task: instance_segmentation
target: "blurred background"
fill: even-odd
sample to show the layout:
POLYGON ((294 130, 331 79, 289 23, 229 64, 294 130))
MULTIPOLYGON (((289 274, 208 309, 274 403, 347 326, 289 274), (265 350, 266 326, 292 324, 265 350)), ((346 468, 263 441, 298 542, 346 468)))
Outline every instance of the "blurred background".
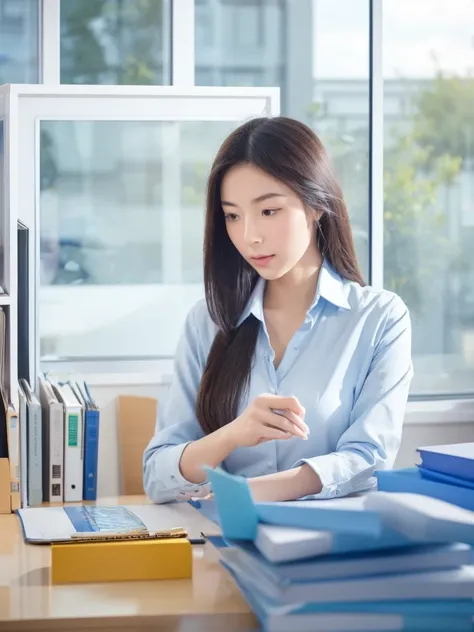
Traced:
MULTIPOLYGON (((371 25, 374 4, 368 0, 194 0, 194 50, 182 46, 194 68, 196 86, 280 86, 281 113, 306 122, 319 134, 333 158, 348 204, 359 259, 366 278, 383 275, 383 286, 402 295, 412 314, 415 373, 411 398, 434 399, 472 396, 474 388, 474 0, 383 0, 383 25, 371 25), (370 157, 371 133, 383 133, 383 258, 374 260, 371 240, 379 238, 372 228, 370 157), (370 62, 371 55, 383 59, 383 130, 375 130, 371 114, 371 90, 377 89, 370 62), (374 40, 374 26, 380 29, 381 39, 374 40)), ((41 281, 39 315, 42 359, 48 366, 57 361, 112 362, 172 359, 188 303, 202 296, 202 243, 205 182, 214 153, 233 126, 228 122, 48 121, 40 123, 40 183, 41 281)), ((142 0, 61 0, 60 5, 60 82, 76 84, 172 84, 172 13, 179 9, 180 0, 142 0)), ((49 4, 33 0, 0 0, 0 83, 40 83, 42 63, 41 31, 49 4)))

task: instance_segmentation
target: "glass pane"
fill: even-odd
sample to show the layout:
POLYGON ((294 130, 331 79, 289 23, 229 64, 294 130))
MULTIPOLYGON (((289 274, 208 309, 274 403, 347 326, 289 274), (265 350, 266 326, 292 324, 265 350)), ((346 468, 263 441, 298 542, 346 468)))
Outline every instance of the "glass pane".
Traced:
POLYGON ((61 83, 72 84, 170 85, 170 35, 171 31, 170 0, 61 0, 61 83))
POLYGON ((6 83, 38 83, 39 77, 39 58, 38 51, 39 15, 38 8, 40 3, 36 0, 0 0, 0 85, 6 83))
POLYGON ((42 357, 172 356, 187 312, 202 295, 202 249, 205 187, 207 175, 218 147, 238 122, 108 121, 42 121, 40 131, 40 300, 39 313, 42 357))
POLYGON ((368 207, 369 177, 368 173, 369 131, 369 0, 196 0, 196 84, 232 86, 279 86, 281 90, 281 113, 300 120, 313 127, 331 153, 342 184, 351 219, 359 259, 364 275, 368 275, 368 207))
POLYGON ((410 309, 414 326, 413 344, 415 375, 412 392, 419 395, 472 393, 474 389, 474 54, 473 42, 474 6, 471 0, 457 0, 448 4, 443 0, 384 0, 385 147, 385 285, 402 295, 410 309))

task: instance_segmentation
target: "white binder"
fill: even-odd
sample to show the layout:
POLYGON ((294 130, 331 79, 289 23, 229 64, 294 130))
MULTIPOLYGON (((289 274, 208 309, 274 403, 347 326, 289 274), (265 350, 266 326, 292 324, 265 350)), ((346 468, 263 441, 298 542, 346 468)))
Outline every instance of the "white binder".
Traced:
POLYGON ((63 502, 64 464, 64 426, 65 416, 63 403, 59 401, 50 382, 40 378, 39 382, 40 398, 43 416, 43 497, 45 502, 63 502))
POLYGON ((83 497, 83 462, 84 433, 83 410, 69 384, 55 385, 54 389, 59 400, 64 406, 64 477, 63 496, 65 502, 75 501, 73 502, 81 501, 83 497))
MULTIPOLYGON (((40 505, 43 501, 42 448, 42 416, 40 403, 35 393, 25 379, 21 379, 20 383, 26 403, 27 448, 27 501, 29 506, 40 505)), ((20 403, 20 414, 25 412, 25 406, 20 403)))

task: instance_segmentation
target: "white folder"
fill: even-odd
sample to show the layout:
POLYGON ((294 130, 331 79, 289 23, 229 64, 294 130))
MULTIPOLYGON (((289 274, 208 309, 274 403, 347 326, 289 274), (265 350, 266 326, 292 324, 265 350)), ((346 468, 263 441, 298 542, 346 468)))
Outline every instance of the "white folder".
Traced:
POLYGON ((64 477, 63 496, 65 502, 77 501, 81 501, 83 497, 83 472, 84 434, 83 409, 71 388, 67 383, 63 385, 53 385, 55 393, 59 400, 64 406, 64 477))
POLYGON ((49 502, 63 502, 64 464, 64 426, 65 422, 64 405, 57 397, 50 382, 40 378, 39 382, 40 398, 43 416, 43 481, 44 501, 49 502))
POLYGON ((40 403, 34 391, 25 379, 21 379, 20 382, 22 393, 20 393, 20 400, 23 394, 26 403, 26 407, 20 403, 20 415, 26 411, 27 441, 27 501, 29 506, 40 505, 43 501, 42 449, 42 413, 40 403))

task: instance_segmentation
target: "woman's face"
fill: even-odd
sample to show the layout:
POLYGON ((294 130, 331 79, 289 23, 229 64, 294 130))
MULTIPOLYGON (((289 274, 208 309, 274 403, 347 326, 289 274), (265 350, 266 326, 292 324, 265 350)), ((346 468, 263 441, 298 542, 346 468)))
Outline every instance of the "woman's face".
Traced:
POLYGON ((221 205, 225 216, 228 235, 234 245, 244 259, 267 281, 281 278, 307 257, 311 258, 317 248, 316 244, 314 222, 317 217, 315 212, 313 218, 306 210, 301 200, 289 187, 252 164, 243 164, 232 167, 223 178, 221 189, 221 205))

